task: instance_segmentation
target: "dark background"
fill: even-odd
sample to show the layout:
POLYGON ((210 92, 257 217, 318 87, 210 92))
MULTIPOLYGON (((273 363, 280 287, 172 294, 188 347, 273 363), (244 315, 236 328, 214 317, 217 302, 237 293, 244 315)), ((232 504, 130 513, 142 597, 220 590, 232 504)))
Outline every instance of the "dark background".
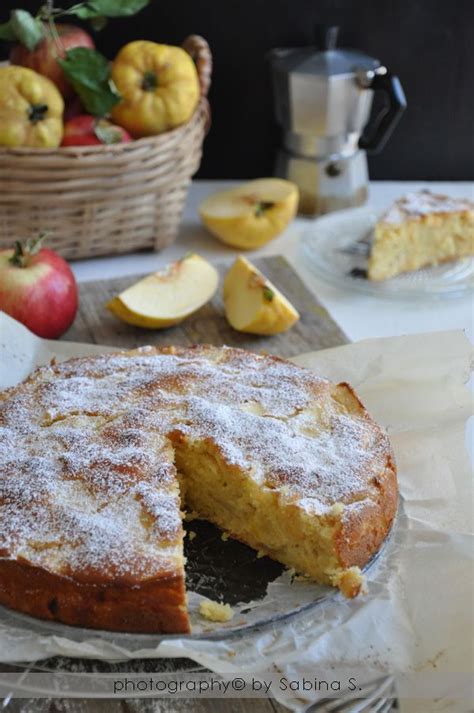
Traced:
MULTIPOLYGON (((377 58, 400 78, 410 106, 382 154, 370 158, 370 175, 377 179, 474 180, 474 0, 152 0, 149 7, 132 19, 113 20, 96 38, 99 48, 112 59, 121 45, 135 38, 178 44, 190 33, 202 34, 209 41, 214 55, 215 67, 210 98, 213 111, 213 126, 206 142, 204 158, 199 176, 209 178, 249 178, 272 173, 275 150, 279 140, 279 130, 274 124, 269 73, 263 56, 271 47, 305 45, 313 43, 313 28, 318 23, 339 24, 341 28, 340 45, 360 49, 377 58)), ((19 6, 34 12, 42 0, 0 0, 0 21, 7 21, 10 8, 19 6)), ((73 2, 56 0, 56 6, 69 6, 73 2)))

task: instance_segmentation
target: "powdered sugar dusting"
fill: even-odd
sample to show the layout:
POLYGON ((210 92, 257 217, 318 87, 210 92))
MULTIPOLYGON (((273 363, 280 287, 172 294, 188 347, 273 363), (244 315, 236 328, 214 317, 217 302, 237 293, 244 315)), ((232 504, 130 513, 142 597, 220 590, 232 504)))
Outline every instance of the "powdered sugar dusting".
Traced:
POLYGON ((401 223, 406 220, 438 213, 448 213, 464 211, 474 211, 474 203, 466 199, 459 199, 439 194, 435 194, 427 190, 412 192, 397 201, 383 217, 382 221, 386 223, 401 223))
POLYGON ((225 348, 199 347, 191 349, 159 350, 149 349, 127 354, 112 354, 90 359, 73 360, 38 370, 25 384, 6 393, 0 403, 0 557, 21 557, 60 573, 91 579, 97 574, 135 582, 154 573, 172 571, 181 555, 180 542, 182 535, 179 495, 171 441, 178 433, 187 441, 212 441, 225 461, 238 467, 264 487, 280 492, 282 497, 314 513, 326 513, 337 501, 350 505, 371 497, 373 475, 382 472, 387 450, 387 439, 355 402, 350 414, 331 383, 285 361, 225 348))
POLYGON ((233 405, 209 402, 201 398, 192 397, 188 403, 187 411, 190 424, 179 427, 190 439, 210 439, 219 444, 220 450, 226 461, 246 471, 263 486, 285 493, 285 500, 297 502, 310 512, 321 514, 338 502, 350 503, 355 499, 366 498, 370 489, 368 482, 370 473, 383 468, 383 457, 386 447, 386 437, 363 418, 356 418, 334 409, 333 404, 327 403, 328 409, 333 409, 324 429, 313 428, 317 415, 310 406, 283 419, 272 416, 261 417, 244 411, 237 414, 233 405))

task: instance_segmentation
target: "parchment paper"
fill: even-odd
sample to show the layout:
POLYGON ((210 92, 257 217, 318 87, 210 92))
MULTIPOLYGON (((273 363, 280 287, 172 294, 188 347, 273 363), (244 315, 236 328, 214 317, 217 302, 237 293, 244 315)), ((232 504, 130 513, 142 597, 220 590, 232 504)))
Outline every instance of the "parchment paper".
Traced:
MULTIPOLYGON (((158 648, 129 650, 103 642, 95 634, 80 642, 57 636, 43 636, 0 622, 0 661, 32 660, 57 655, 111 659, 155 657, 188 657, 222 675, 243 672, 280 672, 289 678, 314 677, 321 670, 346 670, 367 680, 385 673, 397 674, 432 671, 446 688, 436 698, 467 696, 459 688, 467 679, 461 675, 454 690, 450 676, 472 672, 473 602, 472 478, 465 442, 466 421, 472 412, 472 398, 466 387, 471 368, 472 348, 463 333, 455 331, 365 341, 297 357, 293 361, 335 381, 350 381, 373 416, 387 429, 393 444, 398 465, 401 506, 392 541, 375 566, 369 570, 368 595, 349 601, 339 595, 319 606, 315 611, 281 626, 242 638, 217 641, 176 639, 162 642, 158 648)), ((44 364, 54 356, 59 359, 111 350, 103 347, 39 340, 13 320, 0 313, 0 389, 21 381, 37 364, 44 364)), ((300 710, 323 694, 275 690, 276 699, 295 710, 300 710)), ((404 700, 405 710, 438 710, 425 694, 414 703, 404 700)), ((448 710, 471 710, 462 701, 448 710)), ((278 597, 278 585, 272 593, 278 597)))

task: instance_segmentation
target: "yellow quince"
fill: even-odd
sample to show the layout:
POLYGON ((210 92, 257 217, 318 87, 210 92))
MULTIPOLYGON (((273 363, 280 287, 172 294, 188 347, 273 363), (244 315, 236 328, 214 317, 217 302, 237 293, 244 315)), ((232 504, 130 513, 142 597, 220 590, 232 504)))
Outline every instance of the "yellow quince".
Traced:
POLYGON ((129 43, 121 49, 112 66, 112 78, 123 100, 111 110, 114 121, 131 133, 136 138, 159 134, 186 122, 191 118, 200 97, 200 86, 196 68, 190 55, 181 48, 142 40, 129 43))
POLYGON ((264 178, 248 182, 232 189, 216 192, 205 199, 199 206, 199 213, 202 221, 212 234, 228 245, 241 249, 255 249, 267 243, 281 233, 295 216, 297 210, 299 194, 297 186, 289 181, 276 178, 264 178))
POLYGON ((288 330, 299 318, 298 312, 282 293, 251 263, 244 256, 239 256, 230 269, 225 277, 223 291, 224 304, 226 317, 231 326, 238 331, 262 335, 274 335, 288 330))
POLYGON ((17 66, 0 67, 0 145, 10 147, 32 147, 55 148, 60 145, 63 134, 63 118, 64 105, 63 98, 54 84, 47 78, 28 68, 17 66))
POLYGON ((106 306, 114 315, 123 321, 133 325, 151 329, 162 329, 178 324, 195 312, 210 300, 216 291, 218 284, 218 274, 213 266, 197 254, 191 254, 171 264, 161 271, 151 274, 132 285, 108 302, 106 306))

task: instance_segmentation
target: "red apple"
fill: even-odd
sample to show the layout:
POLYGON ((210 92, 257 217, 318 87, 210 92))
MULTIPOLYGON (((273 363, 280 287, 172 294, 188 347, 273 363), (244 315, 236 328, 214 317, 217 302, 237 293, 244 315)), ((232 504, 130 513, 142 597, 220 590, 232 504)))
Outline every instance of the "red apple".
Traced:
POLYGON ((17 242, 15 249, 0 250, 0 309, 22 323, 35 334, 44 338, 58 338, 69 328, 75 317, 78 305, 78 293, 75 278, 67 262, 51 249, 41 247, 42 235, 40 239, 29 240, 24 248, 17 242))
POLYGON ((33 51, 29 51, 24 45, 18 44, 13 47, 10 53, 10 63, 30 68, 47 77, 55 83, 64 98, 70 98, 74 93, 73 88, 67 80, 62 69, 56 60, 64 58, 68 50, 77 47, 95 48, 92 38, 86 31, 74 25, 62 24, 55 25, 59 38, 54 37, 47 23, 43 23, 44 31, 44 37, 33 51))
POLYGON ((107 145, 117 143, 127 143, 133 140, 126 130, 104 119, 97 119, 97 117, 83 114, 75 117, 67 121, 64 126, 64 134, 61 146, 74 146, 107 145))

